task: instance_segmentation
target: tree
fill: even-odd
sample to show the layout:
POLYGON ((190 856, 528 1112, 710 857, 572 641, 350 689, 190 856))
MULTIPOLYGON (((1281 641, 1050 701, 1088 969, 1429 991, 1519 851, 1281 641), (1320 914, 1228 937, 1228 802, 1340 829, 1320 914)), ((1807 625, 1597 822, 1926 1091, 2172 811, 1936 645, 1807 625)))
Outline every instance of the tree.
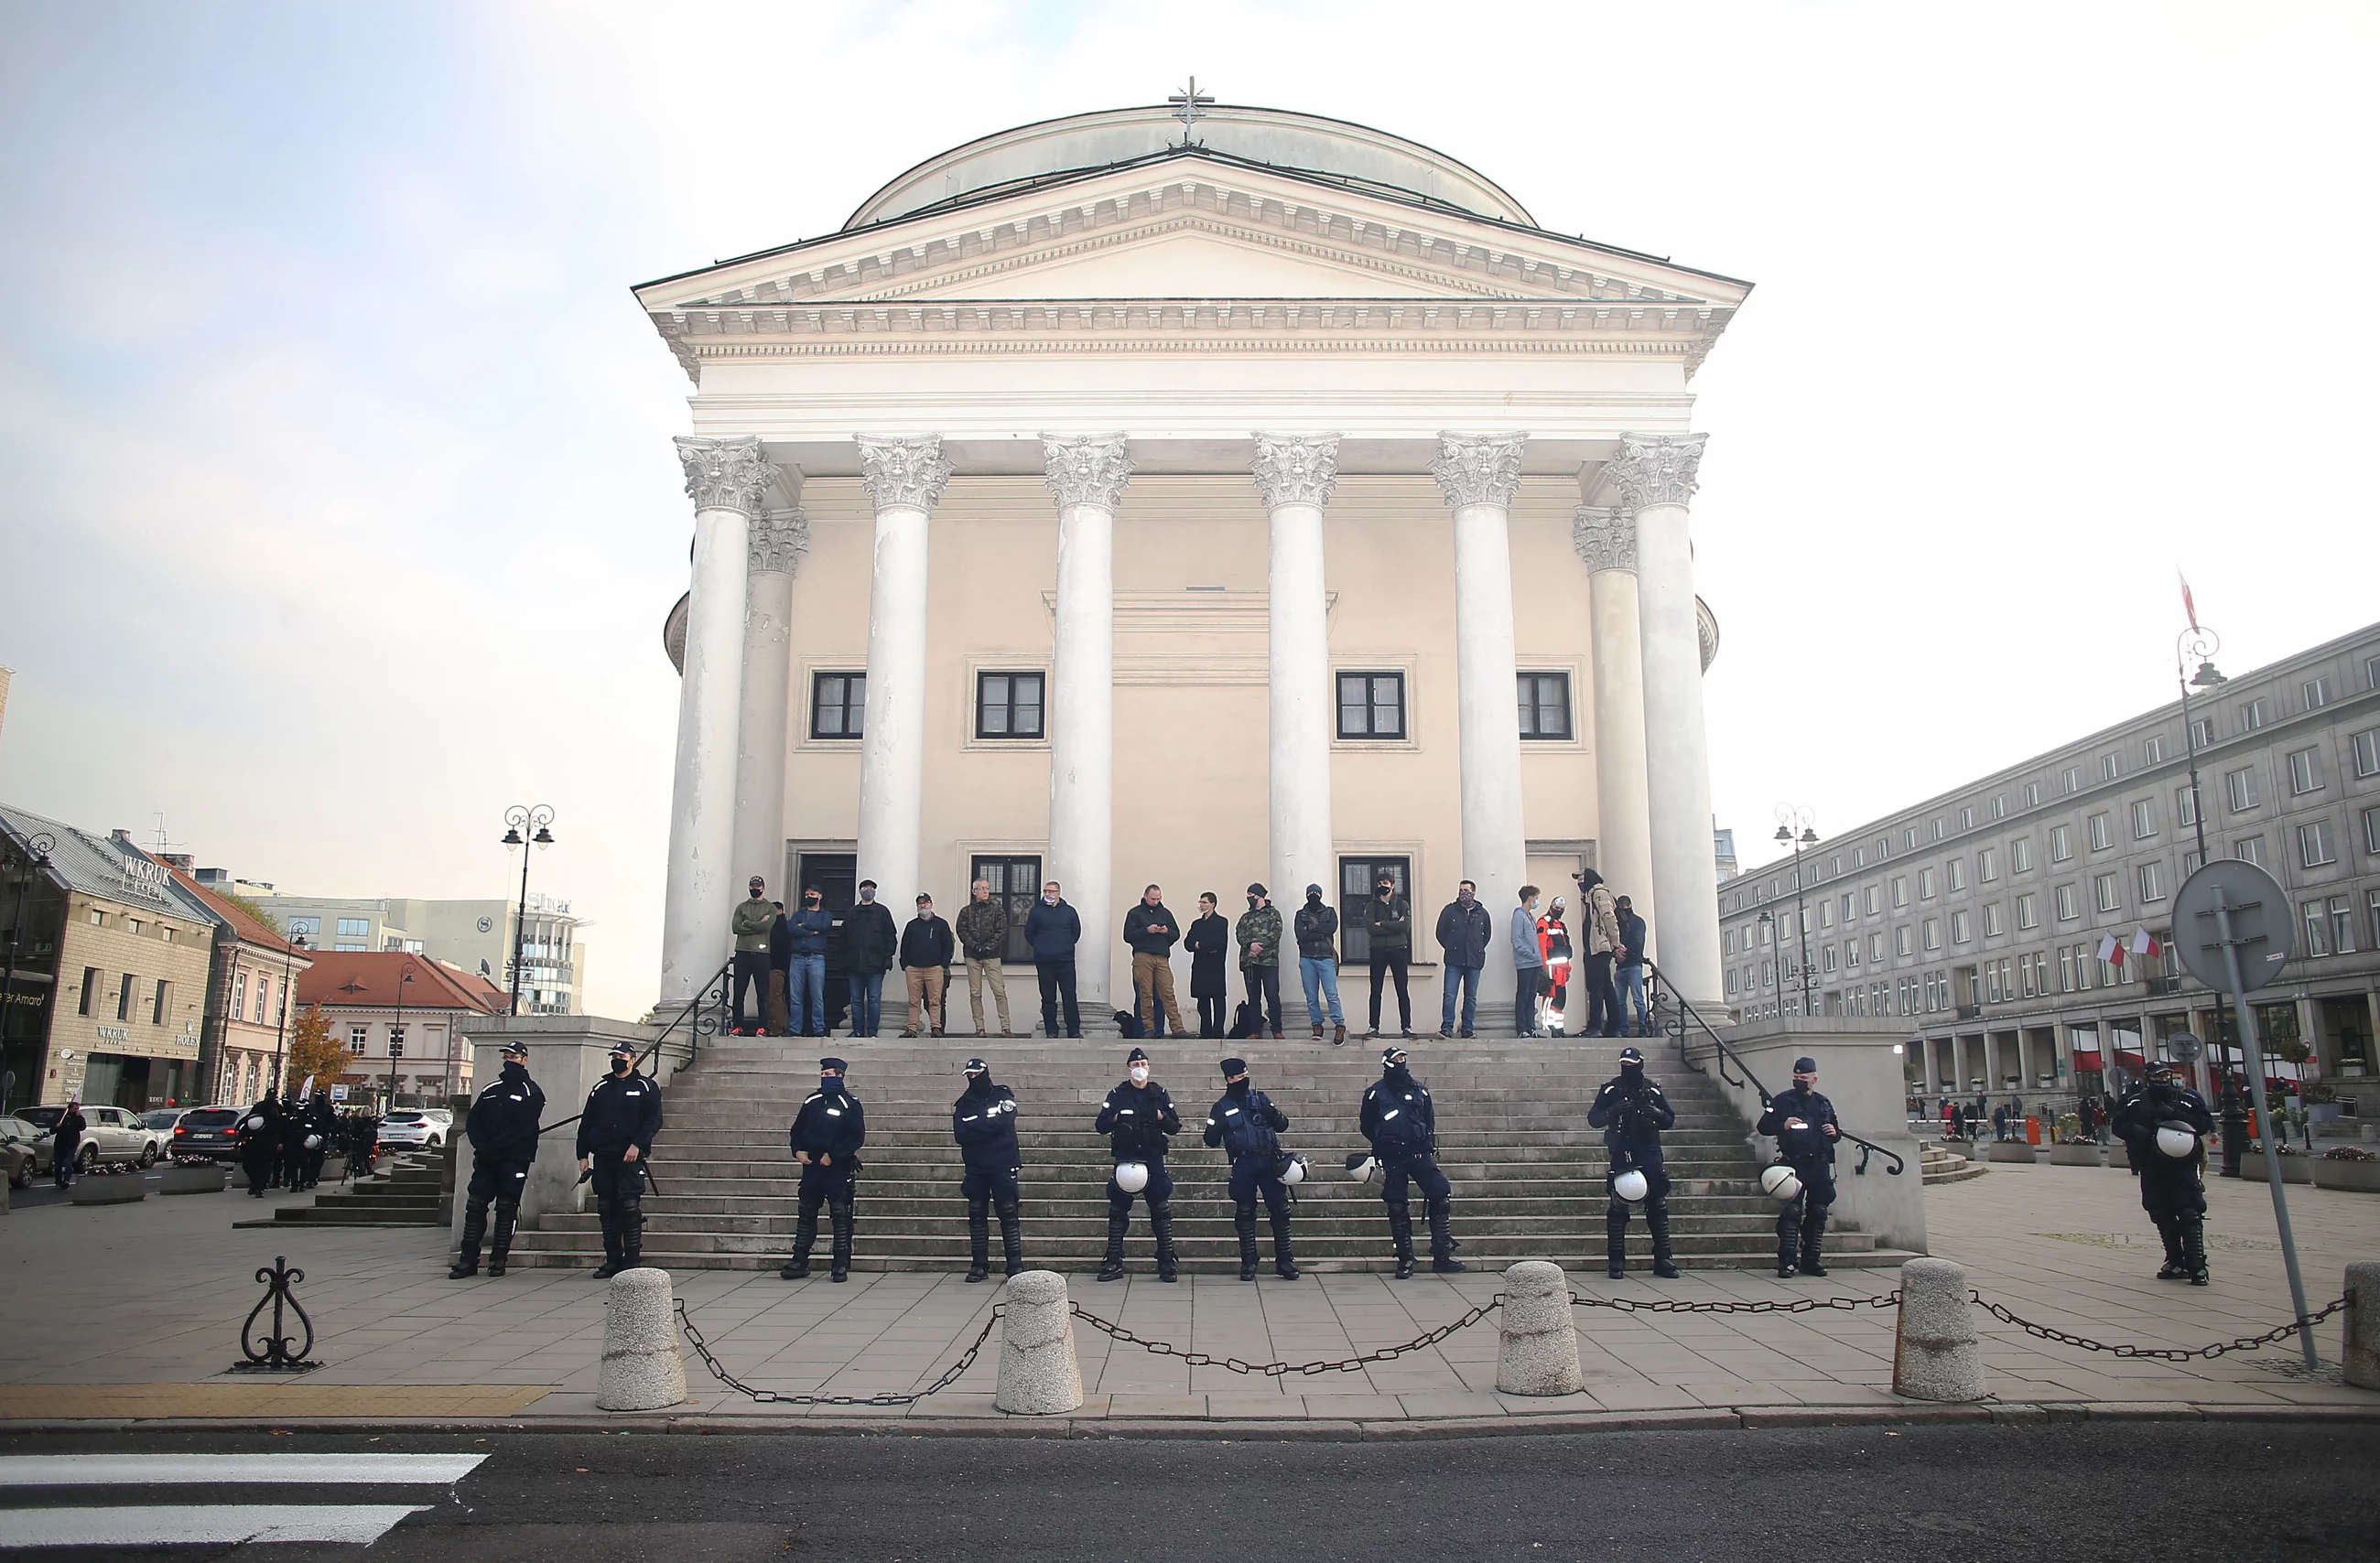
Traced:
POLYGON ((310 1075, 324 1088, 343 1073, 350 1059, 346 1048, 333 1036, 331 1023, 317 1004, 309 1007, 291 1023, 284 1090, 285 1097, 310 1075))
POLYGON ((285 931, 276 917, 253 900, 227 890, 216 890, 212 893, 256 919, 277 935, 286 938, 285 931))

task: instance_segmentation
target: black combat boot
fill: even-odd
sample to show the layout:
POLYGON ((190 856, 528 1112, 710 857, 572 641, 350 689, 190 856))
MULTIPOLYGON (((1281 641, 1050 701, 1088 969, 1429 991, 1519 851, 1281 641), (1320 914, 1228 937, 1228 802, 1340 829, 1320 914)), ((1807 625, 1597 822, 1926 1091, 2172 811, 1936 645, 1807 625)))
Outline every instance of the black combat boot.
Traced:
POLYGON ((1284 1280, 1299 1279, 1300 1272, 1294 1262, 1292 1242, 1292 1218, 1287 1210, 1270 1213, 1270 1225, 1274 1246, 1276 1273, 1284 1280))
POLYGON ((2161 1280, 2180 1280, 2189 1278, 2189 1268, 2179 1219, 2168 1215, 2153 1218, 2163 1244, 2165 1260, 2155 1278, 2161 1280))
POLYGON ((1101 1282, 1119 1280, 1125 1276, 1124 1245, 1130 1218, 1128 1209, 1120 1208, 1111 1203, 1108 1221, 1107 1244, 1097 1279, 1101 1282))
POLYGON ((468 1202, 457 1259, 449 1271, 449 1279, 466 1278, 478 1274, 480 1249, 488 1227, 488 1211, 485 1203, 474 1200, 468 1202))
POLYGON ((506 1272, 508 1255, 516 1227, 517 1206, 499 1201, 494 1207, 492 1243, 487 1272, 491 1278, 502 1278, 506 1272))
POLYGON ((1828 1218, 1828 1206, 1813 1208, 1804 1218, 1802 1226, 1800 1268, 1803 1274, 1823 1278, 1828 1274, 1822 1262, 1822 1243, 1828 1218))
POLYGON ((1148 1205, 1151 1228, 1156 1242, 1158 1279, 1162 1283, 1175 1283, 1178 1279, 1178 1266, 1173 1240, 1172 1218, 1169 1200, 1151 1200, 1148 1205))
POLYGON ((2206 1260, 2204 1235, 2204 1218, 2195 1214, 2180 1218, 2185 1258, 2189 1267, 2189 1282, 2193 1286, 2210 1285, 2210 1274, 2206 1260))
POLYGON ((1612 1278, 1623 1278, 1626 1273, 1625 1235, 1629 1218, 1624 1206, 1616 1208, 1608 1206, 1606 1216, 1608 1275, 1612 1278))
POLYGON ((855 1207, 853 1202, 846 1200, 829 1206, 832 1240, 830 1280, 838 1283, 846 1281, 852 1262, 855 1227, 855 1207))
POLYGON ((816 1206, 805 1204, 797 1207, 796 1227, 794 1254, 780 1270, 781 1278, 791 1280, 808 1278, 810 1267, 810 1254, 815 1243, 818 1229, 818 1210, 816 1206))
POLYGON ((997 1206, 1003 1249, 1004 1277, 1014 1277, 1023 1271, 1021 1219, 1020 1206, 1015 1200, 1010 1200, 997 1206))
POLYGON ((968 1215, 971 1263, 964 1278, 967 1283, 987 1281, 989 1274, 989 1240, 990 1212, 988 1199, 973 1198, 968 1201, 968 1215))
POLYGON ((1779 1278, 1792 1278, 1798 1272, 1802 1219, 1798 1199, 1787 1204, 1778 1218, 1777 1228, 1778 1246, 1777 1272, 1779 1278))
POLYGON ((1408 1278, 1414 1274, 1416 1265, 1409 1205, 1398 1203, 1386 1205, 1386 1209, 1396 1263, 1395 1277, 1399 1279, 1408 1278))
POLYGON ((592 1272, 592 1278, 600 1280, 608 1279, 624 1268, 619 1211, 615 1202, 599 1198, 598 1208, 605 1252, 605 1261, 592 1272))
POLYGON ((1433 1271, 1442 1273, 1463 1272, 1468 1266, 1452 1256, 1457 1245, 1451 1233, 1450 1202, 1442 1199, 1431 1204, 1427 1209, 1433 1258, 1433 1271))
POLYGON ((1236 1202, 1233 1218, 1241 1261, 1239 1278, 1243 1281, 1255 1281, 1258 1260, 1255 1200, 1236 1202))
POLYGON ((639 1197, 620 1201, 620 1234, 623 1269, 642 1266, 641 1240, 644 1222, 639 1197))
POLYGON ((1665 1199, 1647 1202, 1646 1218, 1654 1246, 1653 1273, 1660 1278, 1678 1278, 1679 1271, 1672 1258, 1670 1222, 1665 1199))

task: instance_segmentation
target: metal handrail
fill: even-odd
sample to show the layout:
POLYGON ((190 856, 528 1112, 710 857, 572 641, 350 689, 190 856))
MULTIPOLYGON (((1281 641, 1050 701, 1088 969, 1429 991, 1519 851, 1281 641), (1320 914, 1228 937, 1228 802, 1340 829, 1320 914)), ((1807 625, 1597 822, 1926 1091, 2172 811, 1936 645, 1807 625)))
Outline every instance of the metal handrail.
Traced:
MULTIPOLYGON (((653 1042, 632 1060, 632 1073, 650 1060, 655 1065, 647 1074, 659 1082, 659 1054, 682 1024, 687 1027, 685 1057, 672 1065, 669 1078, 673 1079, 694 1062, 702 1036, 715 1036, 726 1028, 729 988, 733 957, 698 988, 697 998, 686 1006, 653 1042)), ((540 1135, 579 1121, 584 1112, 540 1127, 540 1135)))
MULTIPOLYGON (((1674 1036, 1680 1063, 1694 1073, 1709 1072, 1693 1058, 1688 1047, 1688 1021, 1700 1027, 1711 1045, 1721 1080, 1731 1086, 1748 1086, 1758 1096, 1764 1111, 1775 1098, 1743 1060, 1724 1041, 1707 1021, 1704 1019, 1675 985, 1667 984, 1657 965, 1648 959, 1645 965, 1658 987, 1666 988, 1675 1006, 1674 1036), (1743 1076, 1740 1080, 1730 1073, 1730 1064, 1743 1076)), ((1888 1175, 1900 1176, 1906 1165, 1900 1153, 1842 1128, 1839 1122, 1836 1126, 1840 1138, 1860 1146, 1860 1155, 1852 1173, 1864 1176, 1872 1154, 1889 1157, 1888 1175)))

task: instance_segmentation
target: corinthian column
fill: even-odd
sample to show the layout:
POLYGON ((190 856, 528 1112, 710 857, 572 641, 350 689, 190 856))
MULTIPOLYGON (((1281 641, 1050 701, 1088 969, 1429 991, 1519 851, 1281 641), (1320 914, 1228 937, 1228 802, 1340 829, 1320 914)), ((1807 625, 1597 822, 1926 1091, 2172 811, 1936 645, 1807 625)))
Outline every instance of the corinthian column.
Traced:
POLYGON ((1625 435, 1609 470, 1635 522, 1643 689, 1646 711, 1645 745, 1654 891, 1663 919, 1651 957, 1686 999, 1714 1013, 1722 995, 1713 830, 1702 678, 1701 638, 1694 594, 1688 507, 1706 435, 1625 435))
POLYGON ((1335 903, 1336 875, 1331 815, 1332 695, 1330 679, 1323 527, 1325 511, 1335 485, 1338 434, 1293 435, 1257 432, 1253 476, 1269 513, 1269 789, 1270 889, 1275 904, 1290 910, 1303 904, 1303 885, 1320 882, 1335 903))
POLYGON ((1048 877, 1061 880, 1085 927, 1076 960, 1078 992, 1084 1006, 1107 1004, 1116 928, 1111 920, 1113 779, 1113 528, 1115 509, 1132 470, 1123 434, 1068 438, 1044 434, 1042 441, 1048 481, 1058 506, 1059 525, 1052 688, 1049 704, 1051 739, 1048 877))
MULTIPOLYGON (((796 906, 799 899, 784 894, 784 785, 789 737, 790 626, 794 581, 809 539, 806 516, 798 507, 766 511, 752 526, 748 552, 733 870, 741 875, 762 874, 779 897, 796 906)), ((798 482, 797 471, 780 474, 786 487, 798 482)))
POLYGON ((865 486, 876 508, 856 862, 858 877, 878 882, 880 901, 897 908, 908 907, 920 883, 929 563, 929 515, 953 473, 937 436, 884 438, 856 436, 865 486))
POLYGON ((1440 435, 1440 454, 1430 466, 1452 512, 1454 537, 1460 789, 1463 849, 1462 876, 1472 879, 1494 923, 1488 963, 1480 980, 1480 1000, 1510 999, 1515 988, 1514 963, 1506 932, 1525 869, 1508 509, 1517 490, 1525 434, 1466 435, 1449 432, 1440 435))
POLYGON ((1573 544, 1589 572, 1597 814, 1597 864, 1615 894, 1627 894, 1650 928, 1657 927, 1645 751, 1646 739, 1634 522, 1625 509, 1582 506, 1573 515, 1573 544))
POLYGON ((675 442, 696 513, 688 618, 682 678, 664 903, 662 1001, 665 1007, 696 999, 705 980, 727 960, 735 867, 733 857, 750 526, 760 515, 778 473, 755 437, 724 439, 678 437, 675 442))

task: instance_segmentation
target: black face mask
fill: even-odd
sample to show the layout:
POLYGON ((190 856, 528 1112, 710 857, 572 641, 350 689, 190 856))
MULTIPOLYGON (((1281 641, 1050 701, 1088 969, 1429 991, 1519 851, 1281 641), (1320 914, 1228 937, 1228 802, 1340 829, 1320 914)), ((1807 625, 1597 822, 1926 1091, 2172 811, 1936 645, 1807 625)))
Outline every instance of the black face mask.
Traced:
POLYGON ((1393 896, 1393 887, 1390 885, 1383 885, 1378 887, 1376 893, 1380 899, 1388 899, 1393 896))
POLYGON ((1245 1077, 1227 1084, 1227 1094, 1233 1096, 1245 1096, 1250 1088, 1250 1081, 1245 1077))
POLYGON ((1246 898, 1247 905, 1251 911, 1257 909, 1260 898, 1251 895, 1246 898))
POLYGON ((1322 894, 1318 893, 1309 893, 1306 899, 1309 905, 1316 906, 1321 905, 1323 902, 1322 894))
POLYGON ((969 1096, 987 1096, 993 1090, 993 1083, 989 1075, 985 1073, 969 1077, 965 1094, 969 1096))
POLYGON ((1394 1062, 1384 1066, 1384 1076, 1392 1081, 1402 1081, 1409 1074, 1409 1065, 1404 1062, 1394 1062))
POLYGON ((1644 1066, 1640 1063, 1623 1063, 1621 1070, 1622 1081, 1633 1086, 1641 1084, 1644 1078, 1644 1066))
POLYGON ((821 903, 815 896, 805 900, 805 909, 812 911, 819 910, 821 903))

